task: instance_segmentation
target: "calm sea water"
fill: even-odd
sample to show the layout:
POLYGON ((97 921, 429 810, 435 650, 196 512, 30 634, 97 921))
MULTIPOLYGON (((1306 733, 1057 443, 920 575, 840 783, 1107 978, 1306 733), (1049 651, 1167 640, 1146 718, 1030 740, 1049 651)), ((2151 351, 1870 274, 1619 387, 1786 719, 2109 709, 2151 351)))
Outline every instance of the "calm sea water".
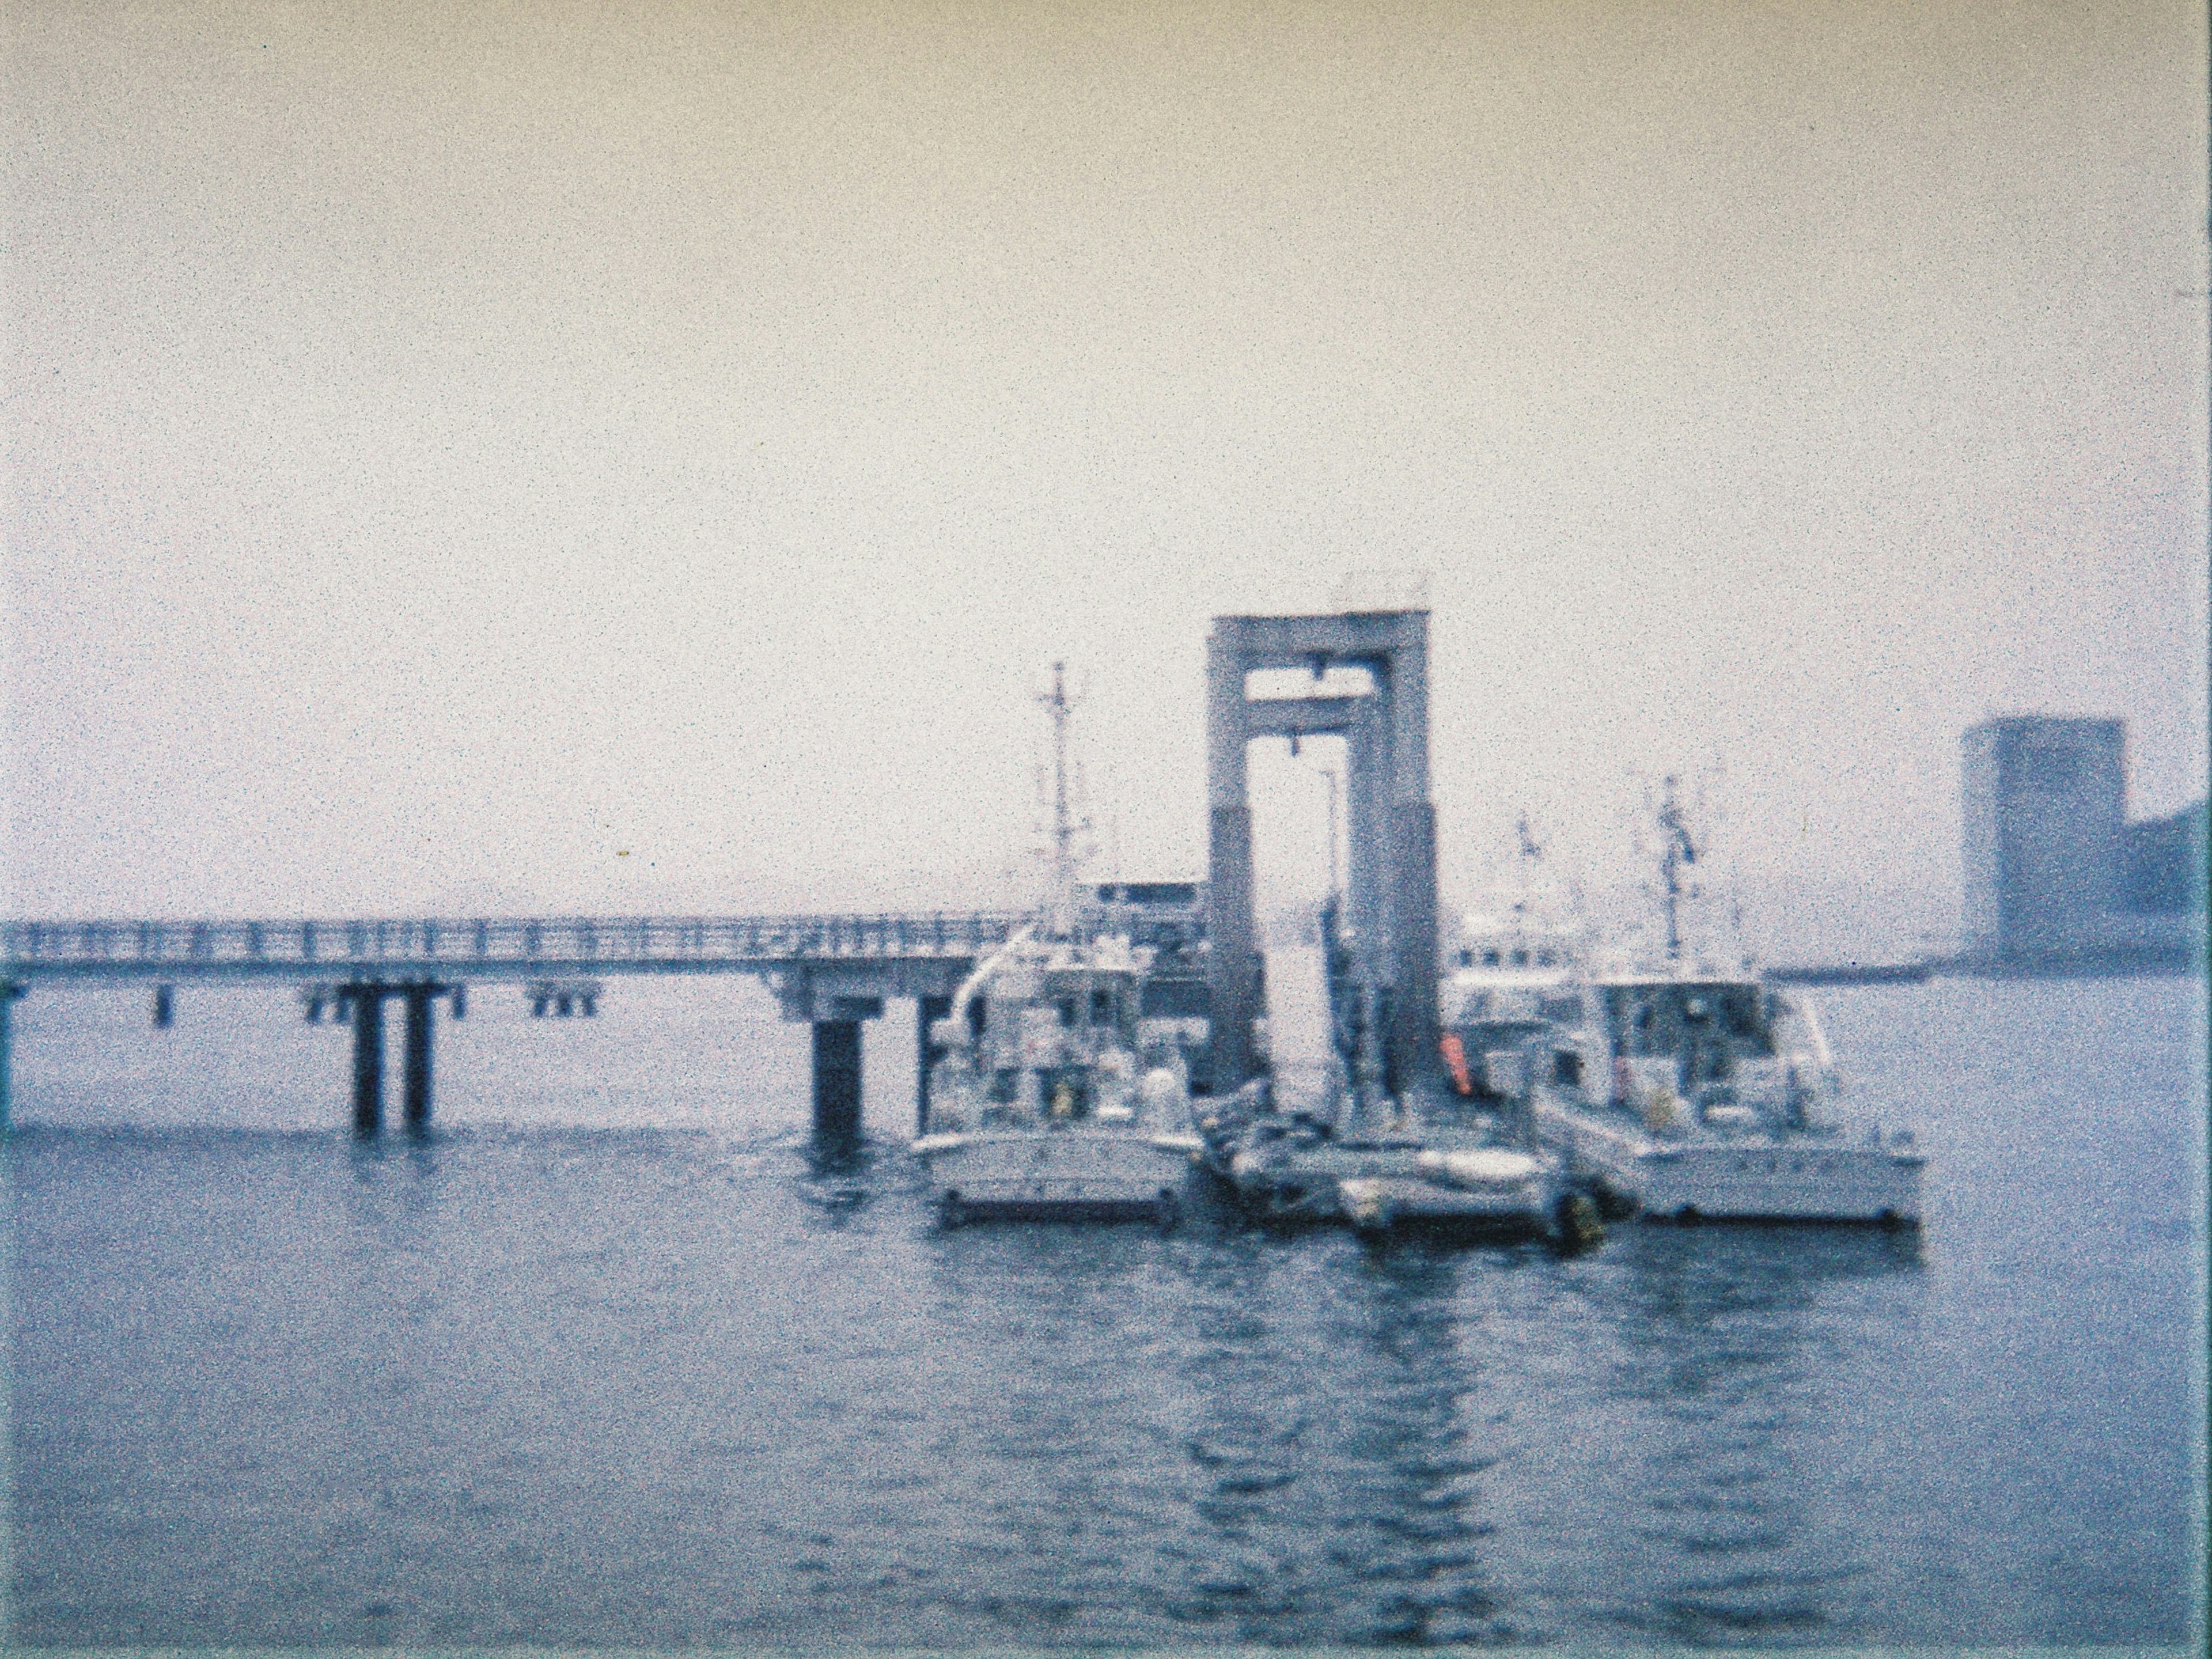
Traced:
MULTIPOLYGON (((748 987, 616 985, 596 1021, 530 1021, 514 991, 478 990, 466 1022, 441 1028, 437 1135, 364 1149, 343 1136, 348 1040, 270 992, 182 992, 175 1030, 148 1030, 144 994, 37 992, 18 1007, 18 1139, 2 1153, 13 1325, 9 1608, 17 1639, 34 1644, 495 1643, 929 1645, 1382 1641, 2196 1644, 2203 1506, 2204 995, 2191 981, 1937 982, 1827 994, 1823 1006, 1861 1115, 1918 1125, 1932 1157, 1924 1234, 1626 1225, 1580 1260, 1534 1248, 1374 1248, 1330 1233, 1282 1239, 1204 1215, 1170 1237, 1139 1227, 934 1229, 895 1144, 854 1178, 817 1178, 804 1158, 805 1040, 748 987)), ((911 1126, 911 1020, 870 1029, 869 1121, 887 1137, 911 1126)))

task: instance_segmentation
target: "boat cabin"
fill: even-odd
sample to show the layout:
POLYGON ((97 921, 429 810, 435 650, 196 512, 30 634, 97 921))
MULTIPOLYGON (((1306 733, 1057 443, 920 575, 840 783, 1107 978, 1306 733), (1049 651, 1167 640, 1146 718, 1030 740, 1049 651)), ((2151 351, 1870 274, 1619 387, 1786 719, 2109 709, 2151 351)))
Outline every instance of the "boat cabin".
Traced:
POLYGON ((1775 1053, 1771 1012, 1765 988, 1755 981, 1668 980, 1603 983, 1599 988, 1606 1036, 1615 1057, 1636 1058, 1670 1056, 1681 1061, 1681 1086, 1692 1091, 1700 1084, 1729 1079, 1741 1058, 1768 1058, 1775 1053))
POLYGON ((1104 960, 1086 960, 1073 951, 1056 951, 1049 957, 1004 963, 975 990, 963 1021, 941 1022, 939 1036, 946 1046, 945 1098, 954 1115, 964 1115, 957 1100, 964 1095, 983 1125, 1129 1123, 1145 1103, 1140 1081, 1146 1066, 1171 1063, 1165 1053, 1140 1060, 1142 963, 1126 953, 1100 952, 1104 960))
POLYGON ((1661 1096, 1676 1097, 1709 1124, 1741 1127, 1765 1119, 1793 1127, 1805 1127, 1816 1088, 1833 1085, 1825 1043, 1810 1016, 1789 993, 1750 979, 1710 976, 1601 979, 1595 988, 1600 1032, 1608 1055, 1613 1103, 1667 1111, 1661 1096))

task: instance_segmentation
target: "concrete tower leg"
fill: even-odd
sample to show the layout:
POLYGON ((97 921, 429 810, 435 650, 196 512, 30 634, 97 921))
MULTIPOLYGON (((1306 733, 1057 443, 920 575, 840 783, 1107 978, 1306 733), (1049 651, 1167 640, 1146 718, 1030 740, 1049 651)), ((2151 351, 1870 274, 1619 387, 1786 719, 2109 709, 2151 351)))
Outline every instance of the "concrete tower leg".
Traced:
POLYGON ((383 1004, 385 987, 370 985, 349 986, 347 994, 352 1009, 354 1030, 353 1080, 353 1125, 356 1134, 370 1137, 380 1132, 382 1121, 383 1004))
POLYGON ((1250 811, 1247 805, 1216 806, 1210 814, 1208 915, 1210 1086, 1216 1095, 1231 1094, 1254 1074, 1253 1025, 1262 1010, 1254 905, 1250 811))
POLYGON ((1418 1089, 1431 1078, 1437 1064, 1437 950, 1435 810, 1427 802, 1401 802, 1392 812, 1394 952, 1389 1057, 1395 1086, 1401 1090, 1418 1089))
POLYGON ((1378 986, 1389 983, 1393 965, 1389 946, 1391 926, 1389 861, 1386 853, 1390 793, 1390 740, 1387 690, 1378 669, 1376 691, 1358 700, 1348 743, 1348 829, 1350 879, 1347 897, 1355 940, 1354 956, 1358 976, 1366 984, 1378 986))
POLYGON ((833 1158, 850 1158, 860 1146, 862 1117, 862 1022, 857 1018, 818 1019, 812 1022, 813 1139, 817 1152, 833 1158))
POLYGON ((1246 696, 1247 653, 1231 620, 1218 619, 1207 642, 1206 731, 1208 748, 1209 860, 1208 905, 1210 1086, 1216 1094, 1231 1093, 1254 1073, 1252 1025, 1261 1012, 1254 908, 1251 826, 1247 778, 1249 717, 1246 696))
POLYGON ((916 998, 917 1054, 915 1134, 923 1135, 929 1132, 931 1079, 935 1066, 944 1056, 945 1049, 933 1040, 932 1031, 935 1023, 950 1017, 952 999, 949 996, 925 994, 916 998))
POLYGON ((404 994, 404 1121, 410 1133, 421 1133, 428 1127, 432 1111, 434 1004, 436 988, 429 986, 410 986, 404 994))

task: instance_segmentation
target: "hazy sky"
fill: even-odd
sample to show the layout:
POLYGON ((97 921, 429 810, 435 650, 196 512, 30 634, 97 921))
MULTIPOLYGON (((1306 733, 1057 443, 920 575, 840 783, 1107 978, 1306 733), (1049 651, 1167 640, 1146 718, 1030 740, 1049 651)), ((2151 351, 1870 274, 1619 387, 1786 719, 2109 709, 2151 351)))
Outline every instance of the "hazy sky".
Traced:
MULTIPOLYGON (((1592 882, 1626 873, 1634 779, 1722 758, 1726 832, 1768 913, 1876 930, 1949 926, 1956 914, 1959 732, 1992 710, 2126 716, 2138 812, 2172 811, 2205 788, 2206 40, 2202 5, 1836 4, 16 4, 7 9, 8 910, 18 914, 326 914, 957 902, 989 891, 1033 826, 1038 689, 1059 654, 1079 673, 1099 838, 1127 876, 1203 873, 1202 641, 1215 611, 1312 609, 1347 567, 1431 570, 1435 784, 1448 891, 1479 876, 1525 807, 1592 882)), ((1277 891, 1321 867, 1312 754, 1256 767, 1277 891)))

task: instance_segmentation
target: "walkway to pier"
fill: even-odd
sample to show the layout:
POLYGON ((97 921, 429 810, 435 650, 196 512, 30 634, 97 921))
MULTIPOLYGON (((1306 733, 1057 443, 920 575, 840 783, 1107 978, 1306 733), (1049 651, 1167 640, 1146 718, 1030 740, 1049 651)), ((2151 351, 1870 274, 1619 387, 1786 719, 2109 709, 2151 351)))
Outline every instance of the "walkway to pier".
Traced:
POLYGON ((0 925, 0 975, 18 983, 34 978, 163 980, 326 977, 349 972, 386 977, 440 973, 477 979, 548 978, 568 974, 757 972, 829 962, 969 959, 1003 941, 1021 918, 999 913, 549 919, 21 921, 0 925))

